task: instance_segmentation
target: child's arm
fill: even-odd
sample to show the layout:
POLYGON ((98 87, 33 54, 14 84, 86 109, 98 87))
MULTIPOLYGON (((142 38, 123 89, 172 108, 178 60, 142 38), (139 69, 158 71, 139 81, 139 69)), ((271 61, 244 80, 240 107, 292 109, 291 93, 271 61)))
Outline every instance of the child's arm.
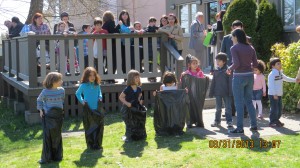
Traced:
POLYGON ((142 105, 143 103, 142 97, 142 93, 140 93, 138 99, 140 104, 142 105))
POLYGON ((83 105, 85 105, 85 101, 84 101, 82 96, 83 90, 83 84, 81 84, 77 90, 75 94, 79 102, 83 105))
POLYGON ((130 103, 125 100, 125 96, 126 96, 124 92, 122 92, 119 97, 119 100, 128 107, 131 107, 131 103, 130 103))
POLYGON ((102 93, 100 85, 98 85, 99 89, 99 94, 98 92, 99 96, 98 97, 100 98, 98 98, 101 102, 102 100, 102 93))
POLYGON ((291 82, 296 83, 296 79, 295 78, 291 78, 282 73, 283 79, 283 81, 287 82, 291 82))
POLYGON ((43 109, 45 98, 43 91, 42 91, 38 97, 37 100, 37 109, 38 109, 40 113, 40 117, 42 118, 43 116, 43 110, 42 112, 43 109))

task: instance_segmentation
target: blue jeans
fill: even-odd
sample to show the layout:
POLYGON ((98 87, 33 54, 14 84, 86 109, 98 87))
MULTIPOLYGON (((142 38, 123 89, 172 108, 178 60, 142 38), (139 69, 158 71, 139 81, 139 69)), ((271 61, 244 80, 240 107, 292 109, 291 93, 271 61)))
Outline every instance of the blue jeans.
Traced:
POLYGON ((279 95, 277 100, 275 100, 273 95, 269 95, 270 105, 270 114, 269 116, 270 120, 270 124, 277 124, 281 116, 282 112, 282 97, 280 96, 279 95))
POLYGON ((256 113, 252 101, 253 88, 254 78, 253 74, 251 75, 245 75, 241 76, 237 75, 234 75, 232 84, 232 88, 234 97, 234 101, 237 113, 237 129, 239 130, 243 130, 244 107, 245 104, 246 106, 249 114, 250 120, 250 127, 257 127, 256 113))
POLYGON ((221 121, 222 104, 222 100, 224 101, 225 107, 225 115, 227 123, 232 122, 232 110, 231 105, 232 97, 228 96, 216 96, 216 106, 215 121, 216 123, 220 123, 221 121))

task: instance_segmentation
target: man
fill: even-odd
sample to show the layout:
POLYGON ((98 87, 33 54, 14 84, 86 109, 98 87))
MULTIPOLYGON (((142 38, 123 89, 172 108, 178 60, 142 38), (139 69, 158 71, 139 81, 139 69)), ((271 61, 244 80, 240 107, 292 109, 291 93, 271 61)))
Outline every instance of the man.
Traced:
POLYGON ((12 29, 10 35, 9 33, 9 38, 17 37, 20 36, 20 33, 24 25, 25 24, 21 23, 18 17, 13 17, 11 22, 12 26, 12 29))
MULTIPOLYGON (((229 35, 224 36, 222 41, 221 48, 221 52, 226 53, 228 57, 228 65, 229 67, 232 63, 232 58, 231 54, 230 49, 233 45, 233 43, 231 39, 232 38, 231 34, 227 34, 229 35)), ((243 23, 241 21, 237 20, 236 20, 232 23, 231 30, 234 30, 238 28, 241 29, 243 29, 243 23)), ((251 37, 247 36, 247 39, 250 44, 251 37)))
POLYGON ((202 12, 197 12, 195 18, 197 19, 192 22, 190 30, 191 35, 190 39, 189 46, 190 49, 194 49, 195 53, 195 55, 201 62, 202 69, 206 68, 208 66, 208 62, 207 57, 204 51, 205 51, 205 49, 203 43, 205 37, 207 33, 206 29, 205 31, 204 21, 204 17, 202 12))
MULTIPOLYGON (((228 60, 227 63, 229 67, 232 63, 232 58, 231 54, 230 49, 233 45, 233 41, 230 39, 232 38, 231 34, 227 34, 229 35, 224 36, 222 41, 221 48, 221 52, 226 53, 228 57, 227 60, 228 60)), ((241 21, 237 20, 236 20, 232 23, 231 30, 234 30, 238 28, 241 29, 243 29, 243 23, 241 21)), ((232 104, 232 116, 235 116, 236 108, 235 110, 234 101, 233 99, 232 104)), ((247 118, 248 113, 246 108, 245 106, 244 114, 244 118, 247 118)), ((247 39, 250 44, 251 38, 252 37, 247 36, 247 39)), ((224 115, 223 115, 224 117, 226 116, 224 115)))
MULTIPOLYGON (((63 12, 63 14, 62 12, 60 16, 61 20, 62 21, 63 21, 67 24, 68 28, 68 32, 69 31, 75 32, 76 31, 73 24, 70 22, 69 21, 69 16, 67 12, 63 12)), ((57 23, 56 25, 55 23, 54 28, 53 34, 56 34, 57 28, 57 23)))

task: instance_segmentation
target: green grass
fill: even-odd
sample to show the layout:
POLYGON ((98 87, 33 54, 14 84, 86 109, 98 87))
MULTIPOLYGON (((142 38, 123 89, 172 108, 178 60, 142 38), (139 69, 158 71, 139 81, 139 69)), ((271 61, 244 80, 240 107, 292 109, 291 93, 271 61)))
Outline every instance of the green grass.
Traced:
MULTIPOLYGON (((275 140, 281 140, 280 148, 260 148, 256 140, 254 149, 244 148, 219 148, 213 149, 209 148, 209 140, 200 138, 188 133, 180 137, 155 137, 155 132, 153 126, 153 117, 149 114, 146 127, 148 136, 146 141, 142 141, 129 143, 125 143, 120 139, 124 132, 124 125, 118 112, 106 115, 103 147, 104 147, 103 153, 96 151, 86 150, 85 140, 83 134, 63 138, 64 156, 63 161, 59 163, 52 163, 41 167, 173 167, 271 167, 300 167, 300 146, 298 143, 300 140, 299 134, 293 135, 272 136, 264 139, 268 141, 275 140)), ((42 146, 41 125, 36 125, 30 126, 25 123, 23 116, 15 116, 12 111, 1 106, 0 107, 0 167, 40 167, 37 162, 40 158, 42 146)), ((72 118, 64 121, 64 131, 78 131, 84 129, 80 119, 72 118)))

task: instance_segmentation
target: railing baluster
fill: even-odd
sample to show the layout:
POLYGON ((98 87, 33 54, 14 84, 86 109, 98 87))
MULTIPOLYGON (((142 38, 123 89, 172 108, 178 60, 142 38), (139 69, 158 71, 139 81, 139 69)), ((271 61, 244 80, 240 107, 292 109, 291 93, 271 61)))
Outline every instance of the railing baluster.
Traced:
MULTIPOLYGON (((67 73, 66 68, 66 60, 65 45, 64 40, 60 40, 59 45, 59 55, 60 69, 60 73, 62 73, 65 77, 66 71, 67 73)), ((68 78, 65 78, 63 79, 67 81, 68 78)))
POLYGON ((152 39, 152 65, 153 69, 152 67, 152 72, 156 74, 158 73, 157 68, 157 64, 158 66, 157 61, 157 52, 158 54, 157 49, 157 38, 155 37, 151 37, 152 39))
POLYGON ((94 58, 93 43, 94 45, 93 39, 88 39, 88 62, 89 66, 94 67, 94 58))
POLYGON ((107 39, 107 66, 108 72, 107 76, 112 75, 113 73, 113 65, 112 56, 113 58, 112 51, 112 39, 107 39))
POLYGON ((139 71, 141 71, 139 70, 143 67, 140 67, 140 66, 142 62, 142 60, 140 60, 140 53, 139 42, 139 38, 134 38, 134 51, 135 65, 135 69, 139 71))
POLYGON ((45 40, 40 40, 40 58, 39 58, 41 73, 41 77, 43 80, 46 75, 46 49, 45 40))
POLYGON ((56 61, 55 48, 55 40, 49 40, 49 48, 50 64, 50 70, 51 72, 56 71, 56 62, 57 62, 59 61, 56 61))
POLYGON ((77 57, 74 51, 74 40, 69 40, 69 44, 68 48, 69 52, 68 56, 69 58, 69 73, 73 75, 71 76, 75 75, 75 59, 78 59, 75 57, 77 57))
POLYGON ((104 70, 104 66, 103 62, 104 58, 103 47, 103 40, 101 39, 97 39, 97 43, 98 47, 97 45, 98 51, 98 55, 97 53, 98 58, 98 62, 95 64, 98 64, 98 70, 97 70, 99 74, 103 75, 104 73, 103 68, 104 70))
POLYGON ((79 62, 80 72, 82 75, 84 68, 85 65, 84 64, 84 59, 85 55, 84 57, 83 44, 83 39, 79 39, 78 42, 79 57, 79 62))
POLYGON ((122 54, 123 54, 121 50, 122 50, 121 47, 122 43, 121 45, 121 39, 119 38, 117 39, 116 40, 116 54, 117 62, 116 60, 117 66, 117 73, 118 75, 123 74, 122 65, 123 65, 123 61, 124 61, 126 60, 122 60, 122 54))
POLYGON ((131 56, 130 47, 131 39, 129 38, 125 38, 125 60, 122 61, 125 61, 126 59, 126 72, 124 73, 130 72, 128 71, 134 67, 131 67, 131 61, 135 61, 133 60, 131 60, 131 56))
POLYGON ((143 48, 144 64, 144 73, 149 73, 149 52, 148 48, 149 48, 148 42, 148 38, 145 38, 144 36, 143 41, 143 48))

